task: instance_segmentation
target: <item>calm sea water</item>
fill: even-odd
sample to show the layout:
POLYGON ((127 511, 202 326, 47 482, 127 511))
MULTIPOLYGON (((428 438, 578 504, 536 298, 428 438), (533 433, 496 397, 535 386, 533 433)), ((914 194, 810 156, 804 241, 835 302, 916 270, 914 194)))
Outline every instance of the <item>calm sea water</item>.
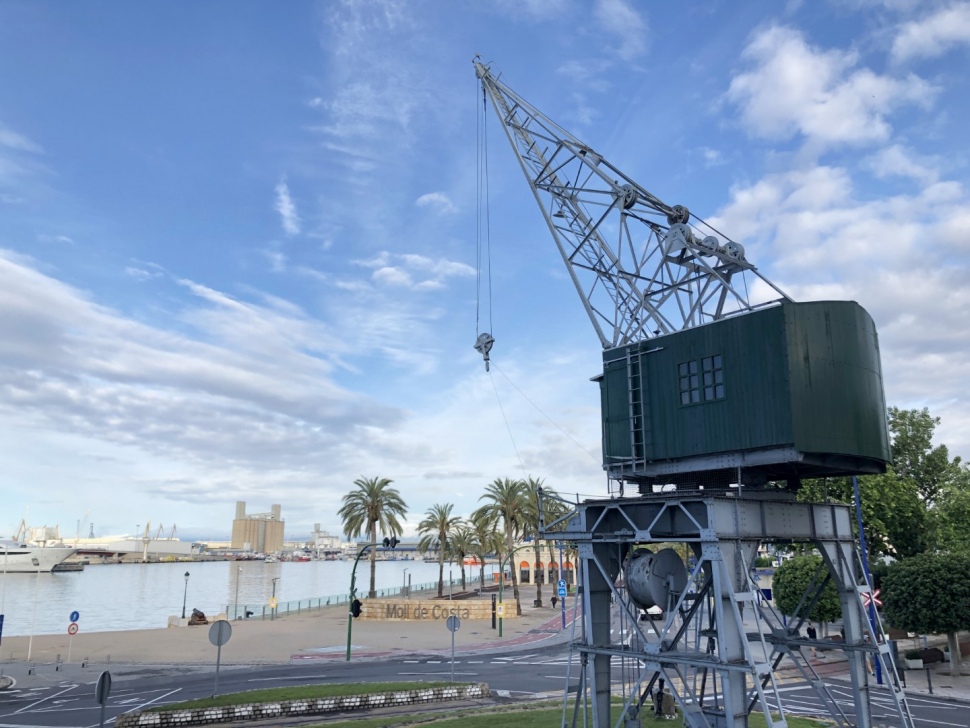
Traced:
MULTIPOLYGON (((184 594, 188 616, 195 607, 210 615, 224 611, 227 604, 237 603, 250 605, 258 615, 273 593, 273 579, 278 577, 276 595, 280 603, 312 598, 346 596, 349 590, 353 561, 274 562, 216 562, 88 565, 83 572, 44 574, 8 574, 0 577, 0 613, 5 614, 3 636, 66 633, 72 611, 80 612, 79 629, 84 632, 166 627, 168 616, 181 616, 184 594), (190 574, 186 589, 185 572, 190 574)), ((376 565, 376 589, 399 589, 409 575, 413 589, 423 583, 438 582, 438 564, 420 561, 378 561, 376 565)), ((369 563, 362 560, 357 569, 357 591, 366 593, 369 585, 369 563)), ((452 566, 452 575, 457 582, 460 578, 460 569, 452 566)), ((468 578, 478 578, 476 567, 473 574, 466 569, 468 578)), ((444 576, 447 585, 450 570, 446 563, 444 576)))

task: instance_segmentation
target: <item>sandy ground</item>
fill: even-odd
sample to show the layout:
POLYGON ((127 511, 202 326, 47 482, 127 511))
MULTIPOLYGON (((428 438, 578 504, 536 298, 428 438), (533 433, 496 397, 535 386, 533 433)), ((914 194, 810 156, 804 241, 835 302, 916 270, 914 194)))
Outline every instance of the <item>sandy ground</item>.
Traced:
MULTIPOLYGON (((294 658, 326 654, 346 654, 348 617, 345 605, 304 614, 263 621, 253 619, 232 621, 232 636, 222 649, 221 661, 225 664, 268 664, 288 662, 294 658)), ((190 627, 78 633, 70 645, 70 660, 75 663, 87 658, 97 663, 163 664, 211 663, 217 650, 209 641, 209 626, 190 627)), ((352 624, 352 648, 354 653, 388 652, 402 654, 451 648, 451 635, 444 622, 358 620, 352 624)), ((560 612, 547 605, 543 608, 523 607, 522 618, 504 620, 502 640, 489 621, 465 619, 455 637, 455 650, 501 648, 501 643, 536 637, 536 629, 550 629, 550 640, 560 621, 550 627, 546 624, 559 618, 560 612)), ((4 637, 0 649, 0 661, 17 663, 26 661, 29 647, 31 663, 54 663, 58 654, 63 662, 68 660, 70 637, 64 634, 27 637, 4 637)))

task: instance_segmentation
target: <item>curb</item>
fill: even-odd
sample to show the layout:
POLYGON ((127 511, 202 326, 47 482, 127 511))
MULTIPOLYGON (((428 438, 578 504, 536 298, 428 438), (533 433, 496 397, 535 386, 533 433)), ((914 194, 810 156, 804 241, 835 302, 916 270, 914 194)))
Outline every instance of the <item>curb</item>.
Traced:
POLYGON ((491 694, 487 683, 474 684, 348 696, 233 705, 220 707, 161 711, 146 711, 121 714, 114 723, 117 728, 138 728, 142 727, 163 728, 171 726, 189 726, 319 715, 336 712, 362 710, 409 705, 422 705, 431 703, 488 698, 491 694))

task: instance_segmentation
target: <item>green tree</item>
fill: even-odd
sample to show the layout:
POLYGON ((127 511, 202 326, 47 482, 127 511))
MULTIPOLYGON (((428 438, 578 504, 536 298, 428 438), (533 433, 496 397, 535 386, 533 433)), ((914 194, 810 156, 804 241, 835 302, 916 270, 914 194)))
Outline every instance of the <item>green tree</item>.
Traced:
POLYGON ((941 423, 940 418, 931 416, 928 408, 907 410, 890 407, 888 411, 890 432, 892 437, 893 469, 900 478, 914 481, 923 500, 929 507, 935 504, 942 494, 960 475, 960 456, 950 460, 948 448, 942 444, 934 448, 932 442, 936 427, 941 423))
POLYGON ((457 516, 451 516, 453 504, 435 504, 426 511, 425 518, 418 524, 418 532, 421 537, 418 548, 423 551, 427 551, 437 543, 439 563, 438 598, 443 597, 443 569, 445 558, 449 551, 449 540, 454 530, 461 522, 461 518, 457 516))
POLYGON ((937 546, 941 551, 956 553, 970 553, 970 496, 970 486, 967 481, 970 480, 970 475, 965 466, 961 466, 960 477, 945 490, 935 511, 937 546))
MULTIPOLYGON (((827 571, 820 556, 804 555, 785 560, 775 572, 772 584, 773 598, 779 610, 789 617, 793 618, 804 593, 818 572, 815 583, 820 584, 827 571)), ((834 580, 830 579, 809 615, 802 614, 796 615, 823 624, 841 619, 842 610, 834 580)), ((806 599, 802 606, 803 611, 808 605, 810 600, 806 599)))
MULTIPOLYGON (((514 548, 515 539, 521 535, 524 516, 526 498, 522 481, 507 478, 495 480, 485 488, 485 494, 479 499, 490 501, 485 506, 495 519, 497 523, 501 523, 505 538, 505 553, 507 557, 514 548)), ((512 583, 517 615, 521 616, 521 607, 516 569, 513 564, 511 570, 512 583)))
MULTIPOLYGON (((401 536, 402 530, 399 520, 406 516, 407 506, 396 489, 389 487, 393 481, 386 478, 368 478, 361 477, 354 481, 355 489, 342 498, 343 505, 337 512, 343 523, 343 528, 349 539, 356 538, 366 531, 371 543, 376 543, 378 527, 384 535, 401 536)), ((372 548, 370 552, 370 575, 369 598, 376 597, 375 581, 376 571, 376 549, 372 548)))
POLYGON ((497 529, 497 521, 493 513, 487 506, 483 506, 472 513, 469 520, 474 534, 473 552, 479 560, 480 568, 480 584, 484 589, 485 561, 488 556, 494 554, 501 560, 503 555, 503 540, 497 529))
MULTIPOLYGON (((875 563, 881 555, 895 558, 905 558, 925 551, 928 546, 928 513, 925 502, 921 500, 914 480, 901 478, 890 467, 885 474, 858 477, 865 535, 871 563, 875 563)), ((854 505, 854 495, 851 477, 806 480, 798 494, 798 500, 805 502, 836 502, 854 505)), ((853 531, 857 533, 856 521, 853 517, 853 531)))
POLYGON ((474 533, 472 529, 468 524, 463 522, 456 526, 449 540, 450 554, 454 561, 460 566, 461 572, 461 583, 463 592, 467 588, 466 581, 465 558, 474 553, 474 533))
POLYGON ((951 674, 960 675, 960 652, 957 637, 957 631, 970 629, 970 554, 933 554, 927 553, 892 564, 882 581, 883 612, 889 624, 903 630, 920 633, 946 633, 951 659, 951 674))

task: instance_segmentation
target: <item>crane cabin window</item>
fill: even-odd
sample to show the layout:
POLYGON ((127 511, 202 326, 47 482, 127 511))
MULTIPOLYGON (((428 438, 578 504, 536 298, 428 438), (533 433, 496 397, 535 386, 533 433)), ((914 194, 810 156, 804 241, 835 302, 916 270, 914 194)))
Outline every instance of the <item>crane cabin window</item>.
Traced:
POLYGON ((691 405, 723 399, 725 395, 723 364, 723 358, 720 354, 678 364, 678 374, 681 405, 691 405))

